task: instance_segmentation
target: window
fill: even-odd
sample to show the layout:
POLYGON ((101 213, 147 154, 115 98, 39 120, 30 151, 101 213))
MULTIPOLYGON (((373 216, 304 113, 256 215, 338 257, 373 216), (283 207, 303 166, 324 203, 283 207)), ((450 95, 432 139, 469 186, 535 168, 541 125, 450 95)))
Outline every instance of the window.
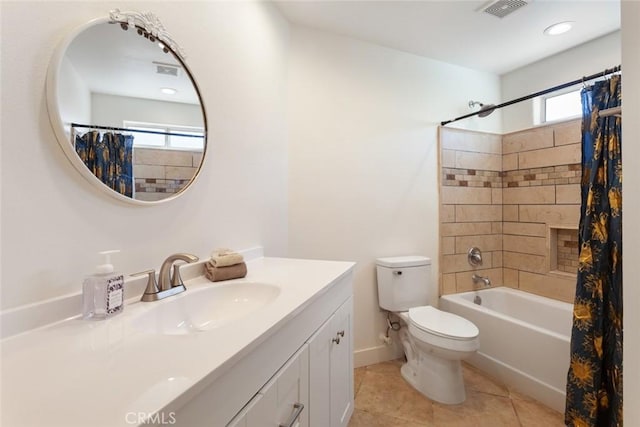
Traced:
POLYGON ((580 89, 569 92, 543 98, 542 106, 543 108, 543 122, 555 121, 572 118, 580 116, 582 112, 580 90, 580 89))
POLYGON ((128 129, 155 132, 162 132, 168 134, 149 133, 139 132, 133 133, 134 137, 134 147, 148 147, 168 149, 197 150, 203 150, 204 146, 204 129, 197 127, 174 125, 167 125, 152 123, 146 123, 130 121, 124 121, 124 127, 128 129))

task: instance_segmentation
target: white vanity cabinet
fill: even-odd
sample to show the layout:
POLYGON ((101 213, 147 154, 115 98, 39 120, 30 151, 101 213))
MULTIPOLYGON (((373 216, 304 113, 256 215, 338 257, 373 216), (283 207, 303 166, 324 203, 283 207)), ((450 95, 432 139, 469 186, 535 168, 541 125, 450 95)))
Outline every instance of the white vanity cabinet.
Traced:
POLYGON ((309 414, 311 427, 346 427, 353 411, 353 373, 352 298, 349 298, 323 325, 309 340, 309 371, 310 403, 309 414))
POLYGON ((229 424, 228 427, 346 427, 353 411, 353 377, 352 298, 349 298, 309 339, 298 352, 294 355, 229 424))
MULTIPOLYGON (((172 425, 178 427, 341 427, 346 425, 353 410, 353 373, 352 308, 354 262, 258 257, 247 262, 249 272, 246 278, 213 284, 202 275, 187 280, 187 293, 152 303, 128 301, 125 312, 102 322, 86 322, 74 317, 11 336, 1 341, 1 370, 3 397, 0 424, 10 426, 119 427, 172 425), (216 305, 202 305, 228 320, 206 330, 191 330, 175 335, 173 327, 188 318, 185 297, 192 293, 191 301, 203 292, 232 288, 256 290, 257 298, 261 289, 278 290, 274 297, 245 313, 243 303, 253 304, 253 292, 235 301, 221 293, 216 305), (163 326, 157 329, 141 328, 140 319, 147 319, 155 310, 163 326), (38 387, 24 378, 39 378, 38 387), (120 369, 99 369, 114 365, 120 369)), ((49 318, 57 302, 8 314, 8 319, 18 325, 30 316, 49 318)), ((63 303, 70 307, 76 305, 78 294, 63 303)), ((7 314, 0 312, 3 322, 7 314)))
POLYGON ((244 356, 210 382, 199 389, 191 389, 192 398, 181 404, 176 401, 166 406, 162 412, 175 413, 176 425, 180 427, 290 427, 346 427, 353 411, 352 270, 348 269, 342 276, 335 280, 307 304, 296 311, 267 337, 261 337, 260 342, 244 352, 244 356))

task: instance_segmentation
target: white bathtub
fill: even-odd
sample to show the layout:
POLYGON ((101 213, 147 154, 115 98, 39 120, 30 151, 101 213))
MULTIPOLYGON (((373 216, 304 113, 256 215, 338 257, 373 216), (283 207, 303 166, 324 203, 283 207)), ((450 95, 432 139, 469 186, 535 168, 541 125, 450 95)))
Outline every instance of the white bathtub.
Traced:
POLYGON ((471 321, 480 329, 480 350, 466 361, 522 393, 530 396, 552 408, 564 413, 566 377, 569 365, 571 329, 572 325, 572 305, 555 300, 504 287, 441 296, 439 308, 459 315, 471 321), (482 299, 481 305, 475 304, 474 299, 477 295, 482 299))

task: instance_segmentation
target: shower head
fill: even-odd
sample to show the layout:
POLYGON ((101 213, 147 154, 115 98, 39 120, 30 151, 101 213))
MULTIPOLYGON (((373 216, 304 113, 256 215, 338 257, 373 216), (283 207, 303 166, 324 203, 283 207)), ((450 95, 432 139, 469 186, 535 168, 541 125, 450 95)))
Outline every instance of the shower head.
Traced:
POLYGON ((480 110, 480 113, 477 115, 480 117, 485 117, 491 114, 495 109, 495 105, 491 104, 487 105, 483 105, 480 110))
POLYGON ((491 104, 484 104, 480 102, 471 100, 468 104, 469 108, 473 108, 477 105, 481 106, 479 114, 477 115, 480 117, 485 117, 491 114, 495 109, 495 105, 491 104))

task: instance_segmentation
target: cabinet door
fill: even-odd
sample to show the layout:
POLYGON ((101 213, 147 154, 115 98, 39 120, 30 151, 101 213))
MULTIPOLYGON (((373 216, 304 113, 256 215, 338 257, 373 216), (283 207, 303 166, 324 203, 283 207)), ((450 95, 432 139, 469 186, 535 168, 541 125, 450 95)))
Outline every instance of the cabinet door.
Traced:
POLYGON ((332 344, 332 339, 336 336, 331 324, 333 316, 320 327, 308 341, 309 347, 309 398, 310 402, 309 421, 309 427, 331 427, 331 413, 330 388, 331 384, 330 357, 330 352, 332 344))
POLYGON ((346 427, 353 411, 353 347, 352 324, 352 300, 350 297, 338 310, 334 315, 331 321, 332 328, 336 333, 338 340, 333 341, 330 350, 330 374, 331 390, 330 394, 331 408, 331 427, 346 427))
POLYGON ((349 298, 321 327, 309 340, 309 386, 310 390, 309 399, 310 403, 309 422, 309 427, 342 427, 346 426, 353 411, 353 351, 352 328, 352 299, 349 298))
POLYGON ((306 343, 268 382, 239 414, 229 423, 227 427, 275 427, 279 426, 308 427, 308 408, 309 404, 308 395, 308 347, 306 343))

